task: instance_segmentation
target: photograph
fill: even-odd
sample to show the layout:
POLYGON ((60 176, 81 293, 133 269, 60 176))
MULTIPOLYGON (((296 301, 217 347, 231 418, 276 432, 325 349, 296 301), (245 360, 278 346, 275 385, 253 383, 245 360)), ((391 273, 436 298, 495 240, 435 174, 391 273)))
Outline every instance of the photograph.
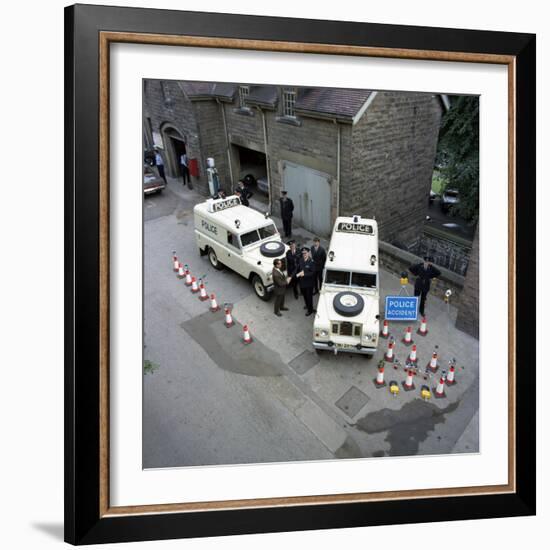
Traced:
POLYGON ((479 421, 479 96, 408 90, 388 90, 142 78, 143 175, 143 358, 142 469, 465 454, 480 452, 479 421))

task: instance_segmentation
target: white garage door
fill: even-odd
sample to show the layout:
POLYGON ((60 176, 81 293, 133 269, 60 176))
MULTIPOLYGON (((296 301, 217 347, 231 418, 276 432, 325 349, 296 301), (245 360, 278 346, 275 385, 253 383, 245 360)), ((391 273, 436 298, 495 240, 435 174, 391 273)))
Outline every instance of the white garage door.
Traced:
POLYGON ((332 228, 330 209, 331 196, 329 178, 327 174, 299 165, 284 161, 283 166, 283 185, 294 204, 294 224, 299 225, 312 232, 321 236, 330 236, 332 228))

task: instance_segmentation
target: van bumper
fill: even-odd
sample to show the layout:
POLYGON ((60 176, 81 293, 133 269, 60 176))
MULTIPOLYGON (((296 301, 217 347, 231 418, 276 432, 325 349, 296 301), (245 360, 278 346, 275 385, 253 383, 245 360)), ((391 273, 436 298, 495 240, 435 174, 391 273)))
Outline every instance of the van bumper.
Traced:
POLYGON ((367 355, 373 355, 377 352, 377 347, 359 346, 339 347, 338 345, 332 342, 325 342, 313 341, 313 345, 315 349, 332 351, 335 355, 339 353, 355 353, 367 355))

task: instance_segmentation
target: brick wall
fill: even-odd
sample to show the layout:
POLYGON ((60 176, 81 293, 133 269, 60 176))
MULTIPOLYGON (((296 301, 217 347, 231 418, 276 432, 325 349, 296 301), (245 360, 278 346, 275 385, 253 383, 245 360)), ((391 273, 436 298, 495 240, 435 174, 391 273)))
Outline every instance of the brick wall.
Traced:
POLYGON ((479 339, 479 234, 477 229, 471 251, 468 268, 465 279, 464 289, 461 296, 456 325, 459 329, 479 339))
POLYGON ((352 134, 352 168, 351 179, 342 181, 342 215, 360 214, 369 217, 375 216, 378 222, 381 239, 406 246, 420 237, 426 214, 442 110, 439 98, 430 94, 399 92, 378 92, 376 96, 359 122, 354 126, 352 134))

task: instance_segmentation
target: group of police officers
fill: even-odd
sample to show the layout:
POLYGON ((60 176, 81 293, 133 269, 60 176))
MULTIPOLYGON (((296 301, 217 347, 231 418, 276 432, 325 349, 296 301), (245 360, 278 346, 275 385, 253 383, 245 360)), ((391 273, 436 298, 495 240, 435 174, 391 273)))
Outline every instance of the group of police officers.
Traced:
POLYGON ((284 304, 286 291, 288 287, 292 288, 295 299, 299 297, 299 288, 304 299, 305 316, 309 316, 315 312, 313 305, 313 296, 319 292, 322 284, 322 275, 326 260, 326 251, 320 244, 320 239, 315 237, 311 248, 304 246, 299 249, 294 239, 287 242, 289 249, 286 254, 286 275, 282 271, 282 259, 275 259, 273 268, 274 294, 274 315, 281 316, 281 311, 288 311, 284 304))

